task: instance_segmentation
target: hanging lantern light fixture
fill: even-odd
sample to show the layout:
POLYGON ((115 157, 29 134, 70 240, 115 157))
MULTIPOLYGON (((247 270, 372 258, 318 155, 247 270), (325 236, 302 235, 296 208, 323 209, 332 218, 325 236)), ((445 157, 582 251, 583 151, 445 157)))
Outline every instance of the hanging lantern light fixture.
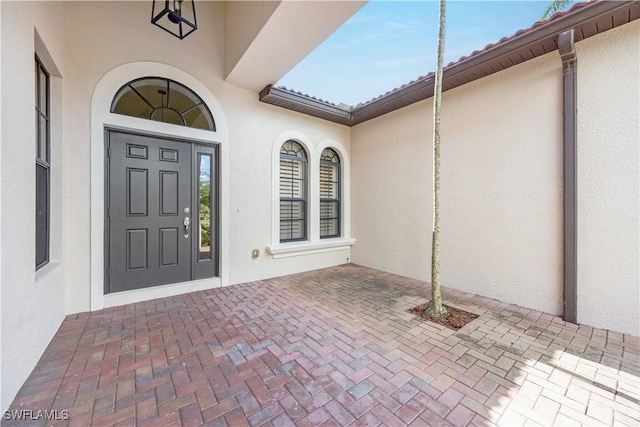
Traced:
POLYGON ((195 9, 194 0, 153 0, 151 23, 156 25, 169 33, 182 40, 183 39, 197 29, 196 14, 195 9))

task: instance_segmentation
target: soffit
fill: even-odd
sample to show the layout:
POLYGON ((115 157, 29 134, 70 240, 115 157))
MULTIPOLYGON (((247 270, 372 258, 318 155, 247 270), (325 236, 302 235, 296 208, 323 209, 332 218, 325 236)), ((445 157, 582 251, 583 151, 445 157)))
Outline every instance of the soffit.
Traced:
POLYGON ((264 6, 257 1, 259 8, 249 7, 242 1, 225 3, 225 80, 232 84, 258 92, 266 85, 277 81, 331 34, 359 9, 365 4, 366 0, 326 1, 312 0, 308 1, 284 0, 267 2, 264 6), (234 32, 243 31, 246 25, 250 25, 243 41, 238 41, 234 36, 234 32))
MULTIPOLYGON (((499 41, 447 65, 444 69, 442 90, 446 91, 556 50, 558 34, 571 29, 575 29, 575 41, 577 42, 640 18, 640 1, 594 1, 586 3, 578 3, 566 12, 559 12, 550 17, 499 41)), ((349 126, 358 124, 433 96, 434 88, 434 73, 430 73, 371 100, 352 107, 342 105, 338 105, 284 88, 266 86, 259 94, 260 101, 349 126)))

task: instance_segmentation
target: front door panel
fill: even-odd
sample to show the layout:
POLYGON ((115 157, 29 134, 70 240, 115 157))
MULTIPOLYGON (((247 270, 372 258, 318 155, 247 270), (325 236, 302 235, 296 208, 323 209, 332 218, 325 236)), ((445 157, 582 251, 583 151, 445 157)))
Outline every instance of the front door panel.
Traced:
POLYGON ((191 280, 192 216, 192 165, 191 144, 145 136, 109 131, 107 145, 109 165, 108 170, 107 230, 108 234, 107 263, 107 280, 106 293, 191 280))

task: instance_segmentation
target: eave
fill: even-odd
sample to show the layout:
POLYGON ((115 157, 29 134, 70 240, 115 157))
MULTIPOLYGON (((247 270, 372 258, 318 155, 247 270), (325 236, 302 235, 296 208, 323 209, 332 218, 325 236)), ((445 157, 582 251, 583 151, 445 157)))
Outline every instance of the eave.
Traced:
POLYGON ((352 112, 350 108, 343 108, 322 100, 318 99, 286 89, 267 85, 259 94, 260 101, 294 111, 299 112, 330 121, 348 126, 352 126, 352 112))
MULTIPOLYGON (((575 41, 577 42, 633 21, 640 18, 640 0, 628 0, 626 1, 597 1, 576 4, 569 11, 556 13, 546 21, 537 22, 528 29, 521 30, 512 35, 447 65, 444 70, 443 85, 444 92, 554 51, 558 49, 557 38, 559 34, 571 29, 575 29, 575 41)), ((434 76, 432 72, 413 81, 376 98, 352 107, 344 107, 287 89, 268 85, 259 94, 259 101, 348 126, 353 126, 426 99, 433 97, 434 76)))

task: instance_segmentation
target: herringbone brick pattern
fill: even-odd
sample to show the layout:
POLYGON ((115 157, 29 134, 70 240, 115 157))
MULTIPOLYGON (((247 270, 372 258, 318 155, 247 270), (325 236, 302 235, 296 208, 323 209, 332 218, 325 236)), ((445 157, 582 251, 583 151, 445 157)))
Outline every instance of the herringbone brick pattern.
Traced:
MULTIPOLYGON (((56 421, 57 425, 223 426, 450 425, 638 425, 640 421, 640 339, 599 329, 566 324, 555 316, 448 289, 443 292, 446 303, 481 315, 478 319, 456 332, 419 319, 404 311, 429 299, 428 284, 355 265, 349 265, 69 316, 14 401, 10 409, 69 410, 70 419, 56 421)), ((4 420, 2 426, 16 425, 18 421, 4 420)))

